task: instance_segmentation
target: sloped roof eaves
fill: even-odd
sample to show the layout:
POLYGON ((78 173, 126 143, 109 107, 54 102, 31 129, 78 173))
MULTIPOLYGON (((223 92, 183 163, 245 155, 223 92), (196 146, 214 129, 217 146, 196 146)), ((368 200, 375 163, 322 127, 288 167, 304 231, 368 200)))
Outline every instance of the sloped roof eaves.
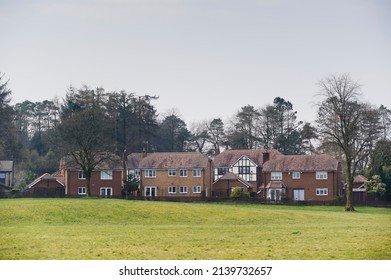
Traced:
POLYGON ((271 181, 267 184, 266 189, 273 188, 277 189, 286 188, 282 181, 271 181))
POLYGON ((240 150, 226 150, 219 154, 220 155, 215 156, 214 161, 215 168, 222 167, 227 167, 231 166, 237 162, 242 156, 246 156, 247 157, 257 165, 260 166, 263 164, 263 156, 266 152, 270 154, 270 158, 277 156, 282 154, 276 150, 270 150, 258 149, 252 150, 246 149, 242 149, 240 150))
POLYGON ((55 181, 60 184, 60 185, 65 186, 64 182, 63 181, 60 177, 53 176, 47 173, 45 173, 39 177, 31 183, 30 184, 26 186, 25 190, 27 190, 33 187, 38 183, 42 181, 55 181))
POLYGON ((284 155, 268 161, 263 165, 263 171, 265 172, 282 171, 280 172, 299 171, 305 172, 307 171, 311 172, 320 170, 325 171, 336 171, 338 168, 338 161, 332 157, 324 154, 325 155, 284 155))
POLYGON ((209 160, 208 157, 198 152, 169 152, 165 153, 163 152, 157 152, 148 155, 140 161, 139 165, 140 169, 146 169, 151 168, 155 169, 186 168, 207 168, 209 160))
POLYGON ((364 183, 368 181, 368 180, 365 176, 361 175, 358 175, 354 176, 354 183, 364 183))
POLYGON ((248 182, 243 179, 235 174, 231 172, 229 172, 224 175, 216 180, 213 184, 215 184, 220 181, 238 181, 242 183, 244 185, 248 187, 246 188, 252 188, 253 186, 248 182))

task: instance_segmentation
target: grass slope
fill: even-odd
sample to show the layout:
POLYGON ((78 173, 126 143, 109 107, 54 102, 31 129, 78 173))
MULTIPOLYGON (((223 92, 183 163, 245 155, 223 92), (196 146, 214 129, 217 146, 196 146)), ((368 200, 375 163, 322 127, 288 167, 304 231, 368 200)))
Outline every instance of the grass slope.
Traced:
POLYGON ((339 259, 391 259, 391 209, 361 208, 355 213, 345 213, 341 207, 296 207, 292 206, 202 203, 181 203, 95 199, 1 199, 0 204, 0 259, 178 259, 339 259))

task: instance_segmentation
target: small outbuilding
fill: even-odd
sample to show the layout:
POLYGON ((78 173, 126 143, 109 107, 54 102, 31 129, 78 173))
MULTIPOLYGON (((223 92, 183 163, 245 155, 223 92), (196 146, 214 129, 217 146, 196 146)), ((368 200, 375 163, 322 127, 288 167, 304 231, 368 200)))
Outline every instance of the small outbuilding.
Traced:
POLYGON ((60 174, 56 173, 53 174, 45 173, 28 185, 24 191, 26 196, 37 197, 65 197, 65 191, 64 178, 60 174))

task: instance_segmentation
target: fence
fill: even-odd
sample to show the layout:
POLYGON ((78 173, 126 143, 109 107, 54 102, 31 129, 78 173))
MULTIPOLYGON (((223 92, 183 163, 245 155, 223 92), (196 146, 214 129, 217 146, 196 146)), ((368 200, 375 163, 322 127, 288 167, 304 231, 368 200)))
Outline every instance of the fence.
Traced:
MULTIPOLYGON (((277 205, 306 206, 344 206, 345 202, 340 200, 326 201, 295 201, 291 200, 277 201, 263 200, 256 197, 252 197, 244 199, 235 199, 223 197, 200 197, 158 196, 153 197, 135 196, 111 196, 110 199, 140 200, 159 201, 182 202, 212 202, 221 203, 225 202, 232 203, 236 202, 254 204, 277 205)), ((33 193, 21 192, 0 192, 0 198, 21 198, 25 197, 32 198, 80 198, 80 196, 69 196, 60 190, 52 190, 51 192, 39 191, 33 193)), ((353 206, 365 206, 391 208, 391 201, 381 200, 370 200, 366 201, 355 201, 353 206)))

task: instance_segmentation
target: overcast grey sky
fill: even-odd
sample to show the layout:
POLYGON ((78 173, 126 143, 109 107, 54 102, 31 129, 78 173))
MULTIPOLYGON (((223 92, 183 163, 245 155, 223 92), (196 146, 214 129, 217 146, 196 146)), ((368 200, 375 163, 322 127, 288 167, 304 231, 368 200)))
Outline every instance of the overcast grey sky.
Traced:
POLYGON ((38 0, 34 1, 0 0, 0 70, 9 81, 8 87, 13 91, 13 104, 27 99, 33 101, 51 100, 56 96, 63 98, 70 84, 78 88, 85 84, 91 87, 104 87, 106 91, 123 90, 141 95, 156 95, 160 97, 155 104, 160 115, 175 107, 187 123, 220 117, 226 121, 243 106, 250 104, 257 108, 272 103, 274 98, 278 96, 290 101, 298 112, 299 120, 312 121, 317 110, 312 106, 318 89, 317 82, 330 74, 348 73, 362 85, 363 99, 377 106, 383 104, 391 109, 391 0, 327 0, 323 1, 255 0, 150 0, 38 0))

